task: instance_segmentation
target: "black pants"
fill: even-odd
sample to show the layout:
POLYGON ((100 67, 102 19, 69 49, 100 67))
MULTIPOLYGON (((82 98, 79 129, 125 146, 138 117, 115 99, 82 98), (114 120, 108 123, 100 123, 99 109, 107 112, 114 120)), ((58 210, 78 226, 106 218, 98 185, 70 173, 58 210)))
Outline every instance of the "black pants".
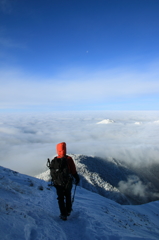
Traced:
POLYGON ((57 199, 58 199, 59 208, 61 213, 61 215, 67 216, 67 213, 70 213, 72 209, 71 193, 71 191, 72 187, 67 189, 64 188, 60 186, 56 186, 56 189, 58 197, 57 199))

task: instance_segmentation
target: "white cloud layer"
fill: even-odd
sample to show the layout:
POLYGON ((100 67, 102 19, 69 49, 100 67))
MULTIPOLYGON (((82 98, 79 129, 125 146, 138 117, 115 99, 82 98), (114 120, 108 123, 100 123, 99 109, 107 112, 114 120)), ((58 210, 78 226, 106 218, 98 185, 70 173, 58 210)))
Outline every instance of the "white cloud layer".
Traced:
POLYGON ((0 114, 0 164, 5 167, 8 167, 14 170, 33 175, 45 170, 45 166, 47 158, 51 158, 56 154, 55 149, 56 144, 63 141, 67 142, 68 153, 98 156, 105 158, 115 158, 121 161, 125 161, 130 164, 138 166, 143 165, 149 165, 159 162, 159 138, 158 134, 159 130, 159 112, 102 112, 68 113, 62 113, 29 115, 23 114, 0 114), (105 119, 109 119, 115 121, 110 124, 96 124, 105 119), (142 124, 136 124, 136 122, 142 122, 142 124))
POLYGON ((101 104, 101 103, 105 104, 110 100, 119 102, 124 99, 130 99, 135 102, 136 97, 143 97, 159 94, 159 73, 155 66, 155 68, 150 68, 145 71, 137 71, 130 69, 119 68, 102 71, 96 70, 90 72, 86 70, 74 69, 60 73, 56 76, 48 78, 44 78, 35 76, 29 76, 16 69, 12 69, 0 70, 0 82, 1 86, 0 91, 0 109, 11 108, 38 106, 50 106, 54 107, 59 106, 65 106, 65 108, 69 105, 74 105, 101 104))

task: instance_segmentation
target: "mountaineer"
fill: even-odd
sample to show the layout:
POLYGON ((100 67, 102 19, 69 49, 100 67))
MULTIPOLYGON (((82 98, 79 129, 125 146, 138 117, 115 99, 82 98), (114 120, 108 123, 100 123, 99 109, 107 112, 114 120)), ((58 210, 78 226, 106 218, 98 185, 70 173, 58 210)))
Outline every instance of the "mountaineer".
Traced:
POLYGON ((52 178, 53 184, 56 189, 58 202, 61 215, 60 214, 60 218, 63 220, 67 220, 67 216, 69 216, 72 210, 72 204, 71 193, 73 182, 73 178, 75 179, 75 183, 77 186, 80 180, 79 176, 77 173, 75 164, 73 160, 70 156, 66 155, 66 145, 65 141, 60 143, 56 145, 57 156, 51 162, 48 158, 49 163, 48 167, 50 168, 50 173, 52 178))

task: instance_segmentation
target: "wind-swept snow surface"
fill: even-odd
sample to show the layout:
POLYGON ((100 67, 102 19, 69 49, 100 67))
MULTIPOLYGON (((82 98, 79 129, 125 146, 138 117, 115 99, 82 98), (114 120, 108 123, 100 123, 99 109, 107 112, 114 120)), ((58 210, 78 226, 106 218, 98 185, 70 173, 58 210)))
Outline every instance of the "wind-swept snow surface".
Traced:
POLYGON ((47 182, 25 175, 0 167, 0 210, 1 214, 0 223, 0 235, 2 240, 40 240, 44 239, 51 240, 69 240, 74 239, 79 240, 83 239, 88 240, 134 240, 138 239, 141 240, 145 239, 152 240, 159 240, 159 203, 158 201, 138 206, 124 206, 99 195, 86 190, 78 186, 73 207, 73 211, 67 222, 58 218, 59 213, 55 190, 53 187, 49 187, 47 182))

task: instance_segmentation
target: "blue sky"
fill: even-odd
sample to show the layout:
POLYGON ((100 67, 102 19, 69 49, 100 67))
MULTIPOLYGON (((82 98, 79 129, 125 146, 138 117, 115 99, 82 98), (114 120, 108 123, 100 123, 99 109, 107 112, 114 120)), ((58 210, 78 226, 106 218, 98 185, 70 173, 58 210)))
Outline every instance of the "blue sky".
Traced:
POLYGON ((0 112, 11 112, 15 111, 22 112, 48 111, 103 110, 159 110, 159 0, 153 0, 39 0, 0 0, 0 112))

